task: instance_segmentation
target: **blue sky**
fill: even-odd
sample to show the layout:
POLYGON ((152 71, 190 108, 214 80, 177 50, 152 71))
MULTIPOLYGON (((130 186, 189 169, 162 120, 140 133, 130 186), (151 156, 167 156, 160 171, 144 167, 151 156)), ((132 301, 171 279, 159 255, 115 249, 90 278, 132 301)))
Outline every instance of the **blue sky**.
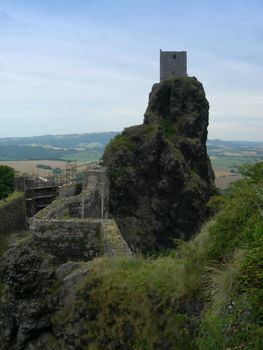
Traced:
POLYGON ((263 140, 263 2, 254 0, 198 0, 171 1, 125 0, 1 0, 0 5, 0 137, 72 133, 117 130, 142 122, 152 84, 159 81, 159 50, 186 50, 188 54, 188 75, 195 76, 203 83, 210 106, 209 138, 241 140, 263 140))

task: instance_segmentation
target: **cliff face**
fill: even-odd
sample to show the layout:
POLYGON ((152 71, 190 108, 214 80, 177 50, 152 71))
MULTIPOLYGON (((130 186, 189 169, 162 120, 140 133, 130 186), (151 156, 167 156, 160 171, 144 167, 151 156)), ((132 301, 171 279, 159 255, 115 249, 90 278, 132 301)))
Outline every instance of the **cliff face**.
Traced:
POLYGON ((195 78, 186 77, 163 82, 154 85, 149 97, 149 102, 142 125, 127 128, 107 146, 103 158, 105 165, 109 167, 110 181, 110 212, 117 220, 123 234, 128 243, 135 249, 146 250, 172 246, 174 239, 189 239, 200 227, 209 214, 206 204, 214 190, 214 176, 208 156, 206 147, 209 105, 201 83, 195 78))

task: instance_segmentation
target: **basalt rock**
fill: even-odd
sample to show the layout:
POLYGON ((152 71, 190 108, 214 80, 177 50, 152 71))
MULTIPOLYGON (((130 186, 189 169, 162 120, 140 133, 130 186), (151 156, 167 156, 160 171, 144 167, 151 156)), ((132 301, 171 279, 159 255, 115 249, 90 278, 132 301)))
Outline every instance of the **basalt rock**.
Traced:
POLYGON ((210 214, 206 203, 215 190, 214 183, 214 175, 206 148, 209 105, 202 84, 194 77, 186 77, 162 82, 154 85, 149 97, 149 103, 144 116, 144 124, 124 129, 122 133, 110 142, 105 151, 103 158, 104 164, 109 167, 110 187, 110 213, 116 218, 123 235, 133 249, 147 251, 173 246, 175 239, 190 239, 197 231, 210 214))
POLYGON ((67 262, 61 265, 56 256, 48 253, 46 248, 36 236, 32 236, 18 242, 10 249, 6 253, 0 261, 0 284, 2 288, 0 296, 0 350, 47 350, 80 349, 76 345, 81 335, 83 319, 77 313, 74 321, 74 330, 71 330, 72 326, 69 319, 56 317, 56 312, 66 314, 74 302, 77 288, 87 275, 89 266, 89 262, 67 262))

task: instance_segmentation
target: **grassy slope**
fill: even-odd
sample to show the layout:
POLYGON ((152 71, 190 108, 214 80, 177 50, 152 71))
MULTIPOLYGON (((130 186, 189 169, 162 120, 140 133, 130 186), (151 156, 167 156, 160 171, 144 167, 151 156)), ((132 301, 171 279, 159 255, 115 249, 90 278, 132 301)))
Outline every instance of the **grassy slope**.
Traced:
MULTIPOLYGON (((215 197, 210 204, 219 209, 214 219, 205 225, 200 233, 191 242, 178 242, 178 250, 167 252, 162 256, 147 258, 140 256, 114 259, 100 258, 93 262, 87 279, 83 281, 68 313, 62 316, 70 326, 70 321, 85 315, 90 316, 83 319, 83 326, 86 330, 84 337, 88 338, 89 350, 98 350, 102 348, 109 350, 123 349, 144 350, 158 349, 199 350, 235 350, 239 349, 258 350, 263 349, 263 168, 263 162, 247 167, 243 172, 245 179, 235 183, 223 197, 215 197)), ((56 320, 57 314, 53 321, 56 325, 56 320)))
POLYGON ((125 348, 130 349, 185 349, 214 350, 233 349, 259 350, 263 348, 263 308, 262 304, 263 290, 263 162, 254 166, 248 167, 243 171, 245 179, 234 184, 225 196, 214 198, 210 204, 220 209, 214 219, 206 225, 200 233, 190 242, 178 242, 179 248, 162 256, 147 259, 142 257, 110 259, 100 258, 93 263, 91 272, 81 288, 73 310, 86 310, 92 317, 87 323, 87 337, 91 343, 88 349, 100 349, 103 342, 107 342, 105 349, 125 348))

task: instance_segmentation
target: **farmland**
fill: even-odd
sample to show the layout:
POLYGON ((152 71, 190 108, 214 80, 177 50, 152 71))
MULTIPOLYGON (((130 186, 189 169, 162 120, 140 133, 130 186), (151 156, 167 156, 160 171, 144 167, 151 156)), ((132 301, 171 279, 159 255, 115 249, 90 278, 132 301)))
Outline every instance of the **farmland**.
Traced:
MULTIPOLYGON (((63 171, 66 167, 67 161, 78 161, 78 170, 82 170, 88 162, 100 160, 106 145, 118 132, 105 132, 103 133, 61 135, 53 135, 18 138, 6 138, 0 139, 0 165, 3 164, 11 166, 20 173, 37 174, 44 176, 52 175, 55 170, 63 171)), ((216 185, 223 189, 229 186, 230 183, 240 178, 239 167, 245 163, 251 163, 263 160, 263 142, 228 141, 218 140, 208 140, 207 144, 208 152, 216 177, 216 185)))
POLYGON ((30 174, 31 175, 35 175, 37 174, 43 176, 49 176, 52 174, 52 170, 40 168, 36 165, 43 164, 52 168, 59 168, 64 169, 66 164, 66 162, 65 161, 45 160, 21 160, 19 161, 0 161, 0 165, 7 165, 15 169, 17 172, 30 174))
POLYGON ((234 141, 212 140, 208 140, 207 145, 208 151, 211 161, 216 177, 216 183, 217 187, 224 189, 228 187, 230 183, 237 180, 241 178, 239 171, 239 167, 247 163, 252 163, 260 161, 263 161, 263 142, 256 142, 234 141))

